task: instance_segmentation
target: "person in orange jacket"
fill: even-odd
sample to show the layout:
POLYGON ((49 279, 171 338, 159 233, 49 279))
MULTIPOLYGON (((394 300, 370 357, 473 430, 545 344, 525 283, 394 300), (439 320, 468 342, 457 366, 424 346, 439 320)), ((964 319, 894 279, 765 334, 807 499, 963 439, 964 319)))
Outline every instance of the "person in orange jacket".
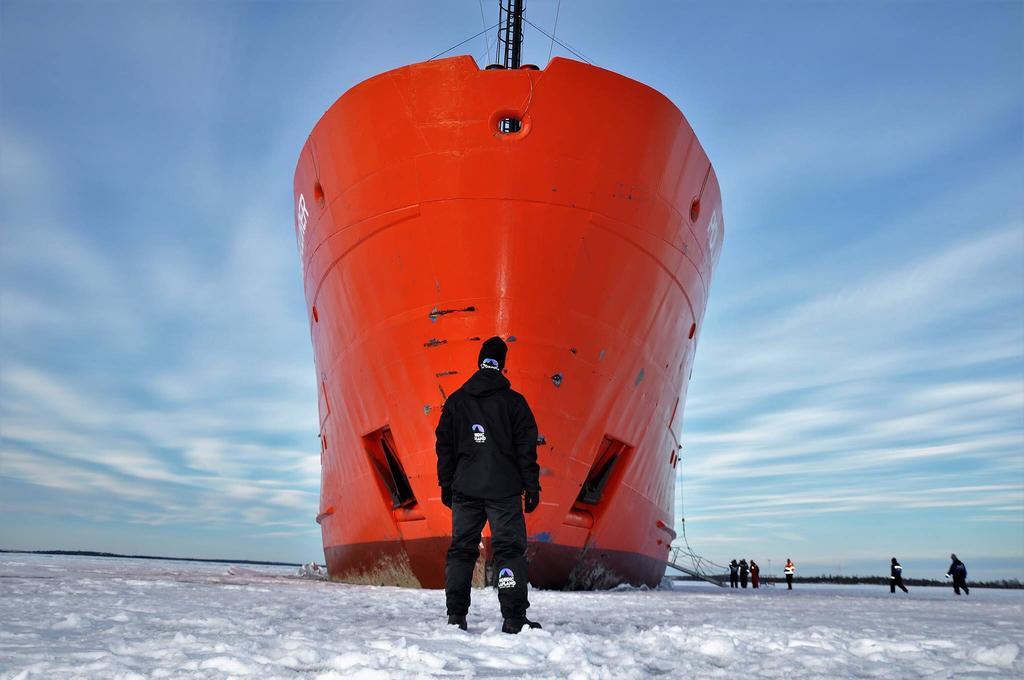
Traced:
POLYGON ((759 588, 759 567, 755 561, 752 558, 750 561, 750 566, 751 582, 752 588, 756 589, 759 588))
POLYGON ((793 583, 793 579, 795 572, 795 564, 790 560, 792 559, 787 558, 784 569, 788 589, 792 590, 793 583))

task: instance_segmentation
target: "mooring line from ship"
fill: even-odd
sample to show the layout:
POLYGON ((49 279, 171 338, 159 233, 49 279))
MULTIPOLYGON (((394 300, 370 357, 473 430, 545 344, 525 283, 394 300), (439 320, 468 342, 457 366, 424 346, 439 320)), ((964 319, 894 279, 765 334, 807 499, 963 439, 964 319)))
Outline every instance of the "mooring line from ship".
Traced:
POLYGON ((500 24, 494 24, 494 25, 481 31, 470 37, 429 58, 427 61, 433 60, 457 48, 466 43, 471 41, 480 36, 485 34, 490 30, 497 27, 500 24))
MULTIPOLYGON (((534 91, 534 82, 530 73, 530 71, 526 71, 530 87, 529 93, 522 108, 521 118, 525 119, 527 113, 532 102, 534 91)), ((539 77, 543 78, 543 74, 539 77)))
POLYGON ((677 560, 684 555, 690 559, 695 571, 706 577, 713 579, 722 585, 723 577, 712 573, 708 565, 726 573, 728 568, 700 555, 695 552, 689 543, 686 528, 685 498, 683 488, 684 481, 683 468, 681 464, 675 474, 680 496, 681 526, 682 530, 680 534, 684 545, 670 545, 671 550, 670 554, 677 560))

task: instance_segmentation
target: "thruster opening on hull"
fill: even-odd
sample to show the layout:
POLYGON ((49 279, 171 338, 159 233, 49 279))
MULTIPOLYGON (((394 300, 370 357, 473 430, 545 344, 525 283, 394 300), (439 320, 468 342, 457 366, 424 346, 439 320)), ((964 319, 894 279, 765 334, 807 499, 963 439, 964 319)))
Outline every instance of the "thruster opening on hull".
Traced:
POLYGON ((372 466, 376 472, 384 492, 390 499, 393 508, 410 507, 417 503, 408 478, 400 461, 392 433, 389 427, 384 427, 363 437, 364 445, 372 466))
POLYGON ((623 442, 605 436, 598 454, 584 483, 577 498, 577 502, 589 505, 597 505, 601 503, 606 488, 616 468, 629 452, 629 447, 623 442))

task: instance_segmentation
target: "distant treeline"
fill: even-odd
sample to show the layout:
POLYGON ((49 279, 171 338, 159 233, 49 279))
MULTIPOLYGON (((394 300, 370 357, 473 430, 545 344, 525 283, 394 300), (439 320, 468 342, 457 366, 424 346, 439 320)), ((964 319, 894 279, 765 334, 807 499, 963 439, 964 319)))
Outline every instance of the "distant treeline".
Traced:
MULTIPOLYGON (((821 576, 798 576, 794 578, 794 583, 819 583, 851 585, 855 584, 876 585, 889 585, 891 579, 887 576, 846 576, 829 574, 821 576)), ((969 587, 987 588, 1024 589, 1024 584, 1017 579, 989 581, 975 581, 968 579, 969 587)), ((952 586, 951 581, 935 579, 921 579, 905 578, 904 583, 908 586, 952 586)), ((785 583, 784 578, 774 578, 776 583, 785 583)))
POLYGON ((187 562, 242 564, 277 566, 302 566, 297 563, 247 560, 233 559, 215 559, 171 557, 144 555, 128 555, 104 552, 90 551, 54 550, 12 550, 0 549, 0 553, 80 556, 160 560, 180 561, 187 562))
MULTIPOLYGON (((829 574, 820 576, 794 576, 794 583, 811 583, 849 585, 871 585, 888 586, 890 581, 889 576, 853 576, 833 575, 829 574)), ((971 588, 1024 589, 1024 583, 1017 579, 986 581, 975 581, 968 579, 968 583, 971 588)), ((908 586, 934 586, 951 587, 951 581, 932 579, 904 579, 904 583, 908 586)), ((781 577, 761 576, 761 582, 766 583, 785 584, 785 579, 781 577)), ((673 577, 673 580, 686 581, 695 581, 699 579, 689 576, 673 577)), ((721 576, 714 576, 727 584, 729 580, 728 574, 721 576)))

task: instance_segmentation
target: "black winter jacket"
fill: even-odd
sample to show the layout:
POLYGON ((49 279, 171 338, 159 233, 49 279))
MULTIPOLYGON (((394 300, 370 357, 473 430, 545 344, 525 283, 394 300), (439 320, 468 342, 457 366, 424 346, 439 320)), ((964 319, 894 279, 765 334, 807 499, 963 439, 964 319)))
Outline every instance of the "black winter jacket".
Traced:
POLYGON ((508 379, 497 370, 480 369, 460 388, 447 398, 435 433, 439 484, 470 497, 495 499, 518 495, 526 491, 540 491, 536 446, 538 431, 534 417, 524 397, 511 389, 508 379))
POLYGON ((950 575, 954 578, 966 579, 967 573, 966 567, 962 561, 958 559, 954 559, 951 564, 947 572, 950 575))

